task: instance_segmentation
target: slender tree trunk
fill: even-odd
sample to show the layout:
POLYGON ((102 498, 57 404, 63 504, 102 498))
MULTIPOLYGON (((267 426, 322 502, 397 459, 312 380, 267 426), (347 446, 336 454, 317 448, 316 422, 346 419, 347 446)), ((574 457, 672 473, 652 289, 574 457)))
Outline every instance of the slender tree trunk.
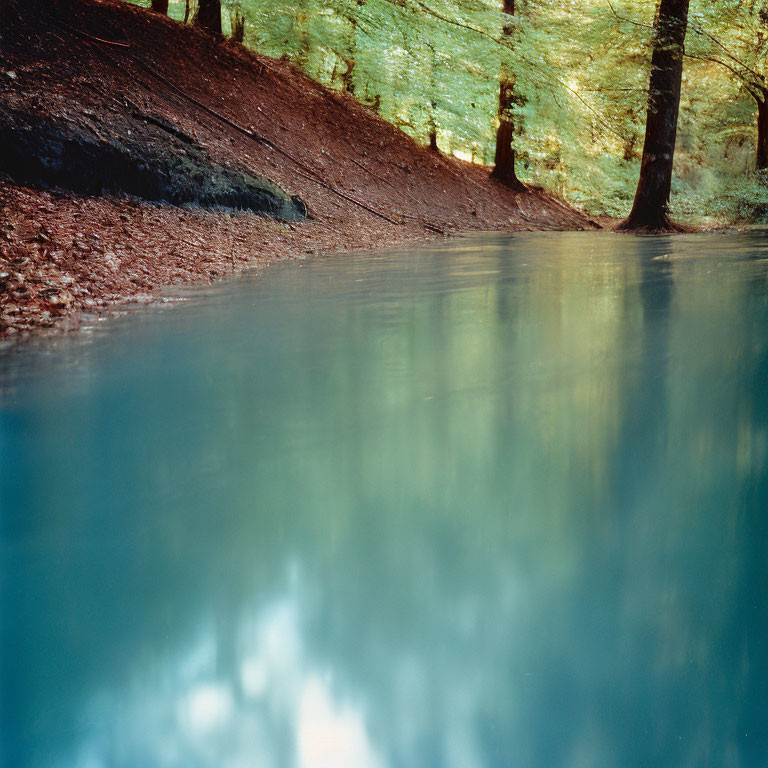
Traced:
MULTIPOLYGON (((497 130, 494 166, 492 177, 515 189, 525 189, 516 176, 514 143, 515 127, 513 110, 516 99, 515 94, 515 80, 514 75, 504 64, 500 80, 498 116, 499 120, 499 126, 497 130)), ((515 13, 515 0, 504 0, 503 11, 513 17, 515 13)), ((512 26, 503 28, 503 37, 511 38, 513 31, 512 26)))
MULTIPOLYGON (((342 57, 346 66, 346 70, 341 77, 344 92, 354 95, 355 91, 355 83, 354 72, 356 64, 357 50, 356 39, 357 41, 357 19, 351 16, 349 19, 351 30, 349 46, 349 55, 342 57)), ((359 4, 361 8, 364 4, 362 1, 359 4)))
POLYGON ((231 40, 242 44, 244 42, 245 26, 245 16, 242 10, 238 7, 230 9, 231 40))
POLYGON ((220 0, 199 0, 198 9, 193 20, 194 24, 201 27, 212 33, 220 35, 222 31, 221 18, 221 4, 220 0))
POLYGON ((768 170, 768 88, 763 93, 763 99, 757 102, 758 111, 757 120, 758 125, 757 148, 756 167, 758 172, 768 170))
POLYGON ((152 0, 151 7, 153 11, 159 13, 163 15, 167 15, 168 11, 169 0, 152 0))
POLYGON ((185 5, 185 12, 184 19, 183 23, 186 24, 188 23, 190 14, 190 0, 186 0, 185 5))
POLYGON ((437 142, 437 132, 434 120, 431 120, 429 130, 429 149, 434 152, 438 152, 439 148, 437 142))
POLYGON ((437 91, 436 74, 437 59, 436 59, 434 47, 428 44, 427 46, 430 52, 430 60, 429 81, 430 95, 428 125, 428 129, 429 149, 434 152, 439 152, 437 140, 437 125, 436 114, 437 106, 436 95, 437 91))
POLYGON ((355 91, 354 74, 355 62, 354 58, 344 56, 343 61, 346 68, 344 72, 341 76, 342 86, 344 92, 354 95, 355 91))
POLYGON ((632 210, 629 216, 617 229, 624 230, 670 231, 678 228, 669 221, 668 212, 680 98, 685 38, 687 26, 689 0, 660 0, 655 22, 645 139, 639 181, 632 210))

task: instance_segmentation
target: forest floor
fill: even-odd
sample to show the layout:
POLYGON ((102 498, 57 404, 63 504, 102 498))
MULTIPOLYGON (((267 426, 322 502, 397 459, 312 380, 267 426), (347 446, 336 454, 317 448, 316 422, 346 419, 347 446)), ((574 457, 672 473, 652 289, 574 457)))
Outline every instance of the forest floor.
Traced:
POLYGON ((472 230, 591 229, 598 225, 562 202, 535 189, 516 193, 490 179, 488 169, 429 151, 350 97, 319 86, 287 63, 256 55, 241 46, 116 0, 28 0, 7 10, 0 46, 0 116, 25 115, 26 132, 51 121, 107 145, 132 135, 157 143, 159 135, 177 136, 197 147, 217 168, 236 168, 266 178, 307 205, 307 219, 286 223, 248 211, 153 202, 118 194, 76 193, 58 186, 24 185, 24 164, 12 158, 0 172, 0 337, 20 336, 42 328, 72 328, 91 315, 117 306, 160 299, 169 286, 211 281, 273 260, 342 249, 367 248, 423 241, 472 230))

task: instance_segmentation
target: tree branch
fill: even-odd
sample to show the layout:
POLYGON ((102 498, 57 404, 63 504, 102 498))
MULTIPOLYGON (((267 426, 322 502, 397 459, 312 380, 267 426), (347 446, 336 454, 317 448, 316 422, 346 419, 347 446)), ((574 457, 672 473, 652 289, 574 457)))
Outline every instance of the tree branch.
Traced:
POLYGON ((685 52, 685 56, 691 59, 715 63, 727 69, 735 75, 742 83, 743 87, 758 101, 765 101, 766 89, 762 84, 756 84, 752 82, 731 65, 715 57, 693 54, 685 52))
POLYGON ((653 25, 643 22, 638 21, 621 15, 616 11, 614 6, 612 0, 607 0, 609 6, 614 16, 618 19, 627 23, 649 29, 653 30, 653 25))
POLYGON ((700 27, 696 25, 690 25, 695 33, 707 38, 723 51, 730 60, 751 74, 761 83, 765 83, 765 78, 758 72, 740 60, 733 54, 728 49, 724 44, 713 35, 700 27))

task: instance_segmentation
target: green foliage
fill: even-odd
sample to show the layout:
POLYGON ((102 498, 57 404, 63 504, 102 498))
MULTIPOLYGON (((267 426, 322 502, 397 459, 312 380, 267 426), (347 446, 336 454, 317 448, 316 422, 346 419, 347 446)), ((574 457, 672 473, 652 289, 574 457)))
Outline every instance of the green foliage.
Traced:
MULTIPOLYGON (((239 7, 246 15, 245 44, 267 55, 287 58, 324 85, 346 91, 425 144, 434 128, 441 151, 490 165, 493 161, 500 72, 504 67, 515 73, 518 171, 522 181, 543 186, 594 213, 621 216, 629 212, 637 180, 644 132, 651 36, 656 0, 567 0, 559 5, 535 0, 517 0, 514 20, 502 12, 500 1, 486 0, 233 0, 225 4, 224 27, 228 30, 228 8, 239 7), (511 23, 513 34, 505 36, 501 30, 511 23)), ((768 3, 757 0, 692 0, 673 189, 672 213, 680 215, 754 218, 765 206, 765 185, 754 175, 756 138, 754 89, 768 75, 768 3)), ((170 15, 183 18, 184 0, 171 0, 170 15)))

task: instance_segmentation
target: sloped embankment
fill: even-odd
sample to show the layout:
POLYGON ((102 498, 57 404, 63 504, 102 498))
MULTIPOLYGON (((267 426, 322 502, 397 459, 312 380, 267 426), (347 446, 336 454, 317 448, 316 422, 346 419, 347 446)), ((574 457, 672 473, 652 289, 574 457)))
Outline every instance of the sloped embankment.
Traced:
POLYGON ((490 180, 487 169, 429 151, 349 97, 323 88, 285 63, 258 56, 239 46, 116 0, 5 0, 0 40, 0 126, 4 146, 0 198, 0 334, 55 324, 64 318, 77 325, 79 315, 112 304, 153 298, 169 284, 210 280, 271 259, 342 248, 361 248, 421 240, 461 231, 592 227, 581 214, 539 191, 514 192, 490 180), (63 151, 71 151, 82 173, 72 176, 60 162, 63 151), (307 213, 306 221, 279 223, 253 210, 291 220, 307 213), (267 191, 268 201, 251 205, 248 200, 267 191))

